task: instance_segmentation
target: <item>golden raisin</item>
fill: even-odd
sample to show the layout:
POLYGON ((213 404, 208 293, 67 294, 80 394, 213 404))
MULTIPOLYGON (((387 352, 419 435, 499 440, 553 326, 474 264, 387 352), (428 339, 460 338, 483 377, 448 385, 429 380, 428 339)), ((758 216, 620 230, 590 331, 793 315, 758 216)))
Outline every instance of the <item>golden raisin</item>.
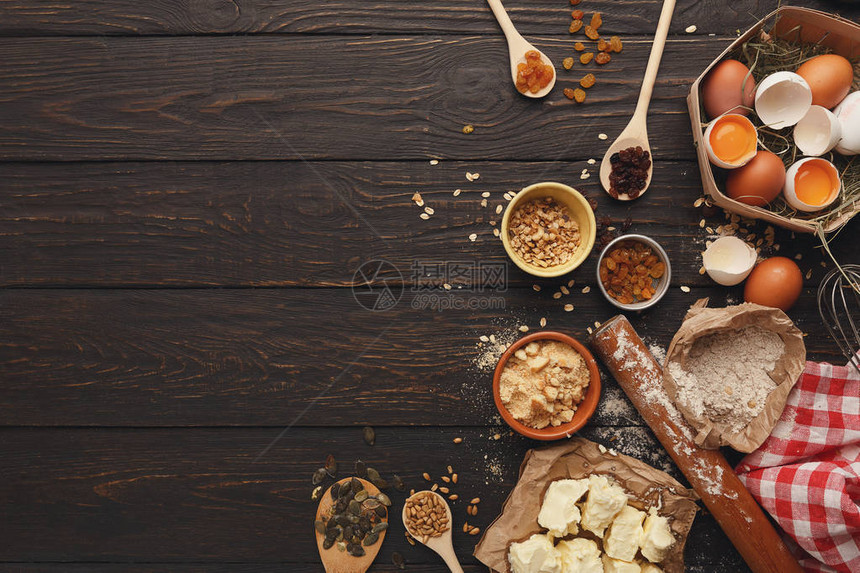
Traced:
POLYGON ((592 40, 596 40, 600 37, 598 32, 593 27, 589 26, 585 26, 585 34, 588 38, 592 40))
POLYGON ((587 52, 580 55, 580 62, 585 65, 589 63, 593 58, 594 54, 590 52, 587 52))
POLYGON ((597 49, 602 52, 610 49, 610 44, 607 42, 602 38, 600 38, 597 43, 597 49))
POLYGON ((569 28, 569 32, 572 33, 576 33, 582 28, 583 24, 582 20, 573 20, 569 28))
POLYGON ((608 53, 604 52, 600 52, 596 55, 595 60, 597 64, 602 65, 609 63, 611 61, 611 57, 608 53))
POLYGON ((623 48, 621 40, 619 36, 612 36, 610 39, 610 46, 612 50, 617 53, 621 52, 623 48))
POLYGON ((596 80, 594 74, 589 73, 584 76, 580 81, 580 85, 584 88, 590 88, 595 84, 596 80))
POLYGON ((583 90, 578 88, 574 90, 574 98, 577 103, 582 103, 585 101, 586 97, 586 92, 583 90))
POLYGON ((582 0, 570 0, 570 5, 575 6, 581 3, 582 0))
POLYGON ((579 52, 581 52, 585 50, 585 47, 583 43, 581 42, 576 42, 574 45, 574 49, 579 52))
POLYGON ((566 70, 570 70, 573 67, 574 63, 574 59, 571 57, 567 57, 562 61, 563 66, 566 70))
POLYGON ((571 100, 573 100, 575 96, 574 91, 574 89, 570 88, 565 88, 563 91, 564 96, 571 100))
POLYGON ((598 30, 602 24, 602 16, 600 12, 595 12, 591 19, 590 25, 594 30, 598 30))
POLYGON ((582 20, 584 16, 584 12, 581 10, 576 10, 572 11, 571 15, 574 20, 582 20))
POLYGON ((471 134, 474 130, 474 126, 470 124, 463 126, 462 131, 463 134, 471 134))
POLYGON ((553 69, 551 65, 544 64, 541 58, 540 53, 534 50, 529 50, 525 55, 525 61, 518 64, 517 69, 516 88, 522 93, 530 92, 537 93, 548 85, 554 76, 553 69))

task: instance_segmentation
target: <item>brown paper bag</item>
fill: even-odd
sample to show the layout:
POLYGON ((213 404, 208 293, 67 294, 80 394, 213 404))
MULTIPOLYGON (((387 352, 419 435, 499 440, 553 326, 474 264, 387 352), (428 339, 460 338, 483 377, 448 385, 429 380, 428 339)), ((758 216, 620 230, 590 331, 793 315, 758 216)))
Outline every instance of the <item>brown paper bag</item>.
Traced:
POLYGON ((782 310, 749 303, 723 308, 706 308, 707 299, 701 299, 692 306, 670 344, 663 368, 663 383, 668 395, 697 434, 694 439, 696 444, 707 449, 716 449, 721 446, 728 445, 741 452, 751 452, 760 446, 770 434, 783 411, 790 391, 804 369, 806 354, 802 333, 782 310), (684 366, 694 342, 701 337, 727 330, 737 330, 748 326, 757 326, 774 332, 780 336, 785 345, 785 352, 769 376, 777 384, 768 396, 763 410, 741 431, 732 433, 726 425, 695 414, 676 401, 678 388, 668 369, 669 362, 677 362, 684 366))
POLYGON ((629 504, 645 511, 653 507, 662 515, 670 518, 670 526, 677 540, 669 555, 659 566, 667 573, 680 573, 684 572, 683 551, 687 536, 698 508, 695 502, 697 496, 669 475, 629 456, 601 452, 597 444, 581 437, 574 437, 562 444, 528 451, 521 466, 518 482, 505 502, 501 513, 485 532, 474 552, 475 557, 491 569, 499 573, 510 572, 507 556, 511 542, 519 542, 542 530, 537 521, 544 493, 551 482, 560 479, 581 479, 593 473, 612 476, 628 494, 629 504))

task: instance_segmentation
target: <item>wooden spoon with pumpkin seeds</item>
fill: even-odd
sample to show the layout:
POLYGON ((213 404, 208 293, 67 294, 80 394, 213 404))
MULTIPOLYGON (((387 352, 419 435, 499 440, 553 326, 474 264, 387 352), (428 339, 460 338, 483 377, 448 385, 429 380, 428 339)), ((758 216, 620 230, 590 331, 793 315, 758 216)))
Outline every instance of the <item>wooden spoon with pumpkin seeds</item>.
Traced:
POLYGON ((388 509, 391 504, 390 499, 373 484, 363 479, 353 477, 343 479, 334 484, 322 495, 316 515, 314 527, 318 548, 326 573, 364 573, 372 564, 383 542, 388 525, 388 509))

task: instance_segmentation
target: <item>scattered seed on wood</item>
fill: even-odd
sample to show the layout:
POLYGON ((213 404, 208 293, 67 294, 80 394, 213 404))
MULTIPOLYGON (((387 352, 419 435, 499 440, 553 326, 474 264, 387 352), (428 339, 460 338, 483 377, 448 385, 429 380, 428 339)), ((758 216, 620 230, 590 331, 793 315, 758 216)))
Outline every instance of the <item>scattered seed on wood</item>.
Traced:
POLYGON ((435 210, 431 207, 429 206, 425 206, 424 210, 428 215, 432 215, 435 214, 435 210))
POLYGON ((527 332, 529 329, 530 328, 526 325, 522 325, 517 329, 521 332, 527 332))
POLYGON ((547 319, 544 317, 543 316, 540 320, 540 325, 541 327, 545 327, 547 323, 547 319))
POLYGON ((434 483, 431 487, 431 491, 435 491, 434 492, 439 488, 438 484, 434 483))
POLYGON ((487 205, 488 204, 486 199, 482 199, 480 203, 481 207, 485 208, 487 205))
POLYGON ((499 229, 495 228, 494 230, 493 228, 493 233, 495 237, 499 237, 500 236, 500 232, 499 229))
POLYGON ((604 133, 600 133, 599 135, 598 133, 598 139, 602 140, 606 140, 608 139, 608 135, 604 133))
POLYGON ((463 439, 462 437, 456 437, 452 440, 454 444, 458 444, 462 443, 463 439))
POLYGON ((458 481, 458 475, 459 474, 455 473, 451 476, 452 478, 452 482, 456 484, 458 481))
POLYGON ((453 191, 453 196, 459 196, 461 192, 461 189, 455 189, 454 193, 453 191))
POLYGON ((480 528, 478 527, 472 527, 469 532, 469 535, 473 535, 472 536, 476 535, 480 532, 480 528))
POLYGON ((495 210, 496 214, 501 214, 502 210, 503 210, 503 206, 498 204, 495 210))
POLYGON ((451 465, 448 465, 446 468, 449 475, 453 474, 453 469, 451 465))
POLYGON ((557 299, 561 298, 562 294, 561 292, 554 292, 552 296, 553 299, 557 299))
POLYGON ((447 487, 441 486, 443 487, 439 487, 439 491, 444 494, 449 494, 450 492, 449 488, 447 487))
POLYGON ((471 134, 474 130, 474 126, 470 124, 466 124, 468 125, 463 126, 462 131, 465 134, 471 134))
POLYGON ((574 308, 575 307, 571 304, 567 304, 564 306, 564 310, 567 312, 569 312, 573 310, 574 308))
POLYGON ((443 482, 448 483, 450 483, 450 477, 446 476, 442 476, 441 478, 443 482))
POLYGON ((690 287, 686 286, 680 286, 680 290, 681 290, 686 293, 688 293, 691 291, 690 287))
POLYGON ((587 286, 583 288, 581 292, 584 294, 588 294, 590 291, 591 290, 589 286, 587 286))
POLYGON ((468 533, 470 527, 468 523, 466 522, 464 522, 463 527, 462 529, 464 533, 468 533))
POLYGON ((336 460, 333 455, 329 454, 326 458, 325 465, 325 469, 329 476, 333 478, 335 477, 337 473, 338 465, 336 460))
POLYGON ((370 446, 374 446, 376 437, 375 430, 369 426, 365 426, 362 431, 363 435, 363 439, 366 444, 370 446))
POLYGON ((448 496, 448 499, 452 501, 455 501, 459 499, 459 496, 456 494, 452 494, 448 496))
POLYGON ((474 505, 479 504, 481 501, 482 500, 478 497, 476 497, 472 499, 470 503, 474 505))
POLYGON ((430 217, 427 213, 423 213, 423 211, 419 216, 420 218, 424 220, 428 220, 430 217))
POLYGON ((436 159, 431 159, 429 162, 431 166, 433 166, 438 165, 439 161, 436 159))
MULTIPOLYGON (((405 569, 405 560, 400 553, 396 551, 392 553, 392 563, 400 569, 402 570, 405 569)), ((409 538, 408 533, 407 534, 407 538, 409 538)))
POLYGON ((694 33, 697 29, 697 26, 695 25, 689 25, 685 30, 686 33, 690 34, 694 33))

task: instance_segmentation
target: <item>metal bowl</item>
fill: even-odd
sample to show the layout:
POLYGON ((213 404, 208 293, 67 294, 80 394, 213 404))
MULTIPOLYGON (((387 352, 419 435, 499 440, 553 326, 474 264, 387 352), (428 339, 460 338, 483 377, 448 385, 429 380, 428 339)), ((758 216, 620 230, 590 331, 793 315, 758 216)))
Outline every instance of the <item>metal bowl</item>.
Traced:
POLYGON ((655 241, 647 236, 636 234, 621 235, 606 245, 599 256, 596 273, 597 284, 604 297, 613 305, 623 310, 634 311, 640 311, 655 305, 665 295, 669 288, 671 280, 671 266, 668 256, 662 247, 655 241), (619 243, 624 241, 640 242, 650 246, 654 252, 665 266, 665 272, 656 285, 655 293, 651 299, 629 304, 621 303, 610 296, 604 287, 600 278, 600 266, 607 253, 619 243))

